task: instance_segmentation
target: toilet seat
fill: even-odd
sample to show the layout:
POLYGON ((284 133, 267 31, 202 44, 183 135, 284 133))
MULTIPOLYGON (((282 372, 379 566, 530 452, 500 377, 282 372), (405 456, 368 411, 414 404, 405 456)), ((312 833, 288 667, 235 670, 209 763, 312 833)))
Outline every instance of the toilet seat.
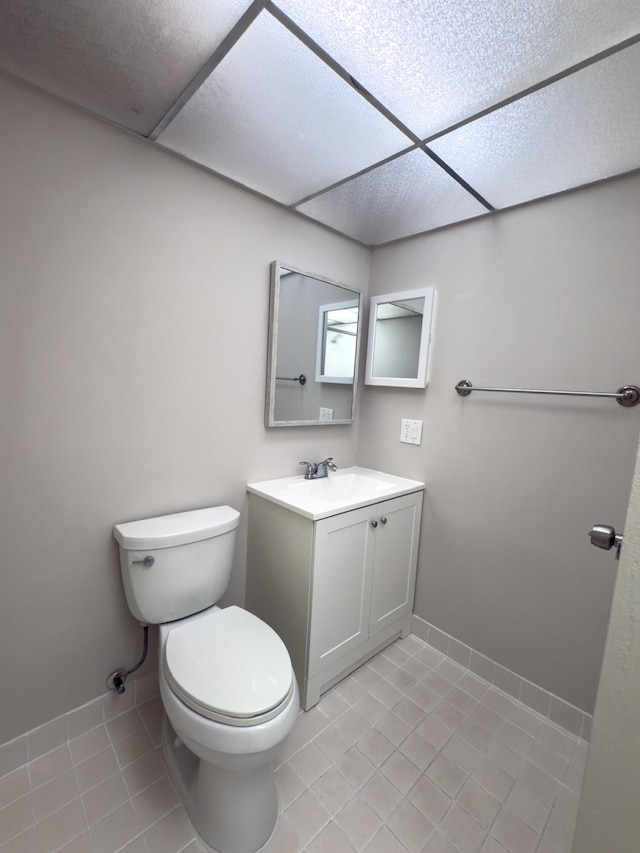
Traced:
POLYGON ((170 631, 165 647, 163 664, 167 681, 173 692, 191 709, 204 717, 233 726, 247 726, 258 725, 276 717, 287 704, 294 689, 294 681, 290 657, 280 637, 265 623, 249 612, 235 606, 217 610, 178 625, 170 631))

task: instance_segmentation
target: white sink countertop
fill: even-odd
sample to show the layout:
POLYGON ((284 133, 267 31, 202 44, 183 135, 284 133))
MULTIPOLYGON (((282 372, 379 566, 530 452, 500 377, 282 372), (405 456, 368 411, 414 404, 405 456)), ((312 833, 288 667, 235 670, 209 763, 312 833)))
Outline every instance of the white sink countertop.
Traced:
POLYGON ((303 475, 247 484, 247 491, 313 520, 317 520, 399 496, 423 490, 426 485, 422 482, 392 475, 370 469, 354 466, 329 473, 327 477, 314 480, 305 480, 303 475))

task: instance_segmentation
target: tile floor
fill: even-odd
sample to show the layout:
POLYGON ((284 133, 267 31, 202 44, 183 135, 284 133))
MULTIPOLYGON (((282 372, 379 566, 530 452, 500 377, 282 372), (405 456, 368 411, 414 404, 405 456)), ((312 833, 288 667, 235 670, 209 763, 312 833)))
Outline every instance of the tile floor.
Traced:
MULTIPOLYGON (((412 636, 398 641, 326 694, 315 708, 300 717, 284 748, 276 774, 280 813, 276 831, 263 853, 351 853, 570 853, 587 746, 585 742, 559 728, 412 636)), ((187 819, 167 775, 159 748, 161 707, 158 696, 0 778, 0 853, 207 853, 187 819)))

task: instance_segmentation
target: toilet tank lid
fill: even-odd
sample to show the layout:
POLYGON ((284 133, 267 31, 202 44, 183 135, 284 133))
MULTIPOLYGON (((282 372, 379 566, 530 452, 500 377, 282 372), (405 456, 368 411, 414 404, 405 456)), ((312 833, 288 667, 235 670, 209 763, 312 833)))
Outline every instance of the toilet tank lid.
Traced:
POLYGON ((238 527, 240 512, 227 505, 184 512, 114 525, 114 536, 123 549, 130 550, 147 550, 167 548, 211 538, 228 532, 238 527))

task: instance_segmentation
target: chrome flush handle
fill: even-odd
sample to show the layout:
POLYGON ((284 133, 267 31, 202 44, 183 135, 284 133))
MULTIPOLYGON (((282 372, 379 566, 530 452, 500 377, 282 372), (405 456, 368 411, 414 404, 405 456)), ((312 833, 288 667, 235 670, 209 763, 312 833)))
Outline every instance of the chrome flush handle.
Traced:
POLYGON ((143 565, 148 568, 154 565, 155 559, 153 556, 149 555, 144 557, 144 559, 131 561, 133 565, 143 565))

